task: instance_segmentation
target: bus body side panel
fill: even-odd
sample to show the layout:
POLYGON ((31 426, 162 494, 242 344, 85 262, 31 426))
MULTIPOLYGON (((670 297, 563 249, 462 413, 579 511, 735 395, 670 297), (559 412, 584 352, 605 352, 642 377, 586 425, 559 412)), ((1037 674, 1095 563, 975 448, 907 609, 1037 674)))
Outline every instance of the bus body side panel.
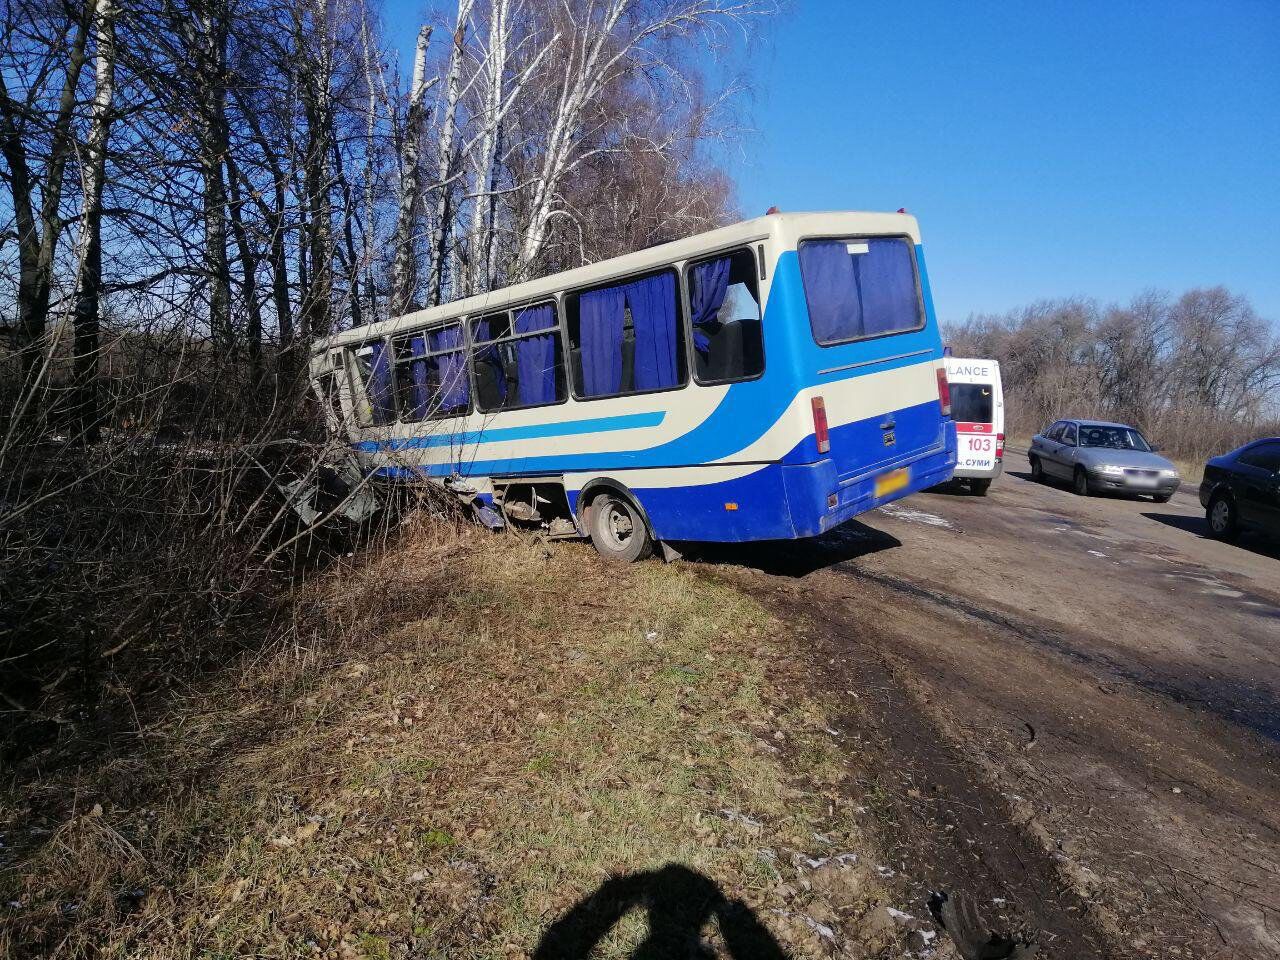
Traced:
POLYGON ((609 479, 634 493, 660 540, 740 541, 813 536, 879 505, 947 480, 955 464, 955 426, 940 414, 936 373, 943 353, 921 260, 919 266, 927 323, 922 330, 824 349, 813 342, 796 251, 790 250, 774 259, 764 315, 765 372, 758 380, 711 387, 692 385, 676 390, 470 417, 364 432, 355 446, 370 467, 383 475, 486 478, 513 478, 521 475, 562 476, 571 507, 577 512, 579 493, 594 480, 609 479), (818 453, 810 400, 821 394, 827 406, 832 452, 818 453), (905 483, 876 495, 876 477, 905 467, 910 471, 905 483), (886 418, 893 419, 894 445, 885 444, 886 418))

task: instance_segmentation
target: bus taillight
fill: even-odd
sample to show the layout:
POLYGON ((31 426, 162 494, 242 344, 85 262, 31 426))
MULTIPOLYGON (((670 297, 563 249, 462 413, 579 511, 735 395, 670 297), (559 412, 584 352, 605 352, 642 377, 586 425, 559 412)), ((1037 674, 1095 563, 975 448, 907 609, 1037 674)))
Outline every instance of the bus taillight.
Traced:
POLYGON ((939 366, 936 371, 937 376, 938 392, 941 408, 941 412, 943 416, 950 417, 952 412, 949 384, 945 368, 939 366))
POLYGON ((829 432, 824 399, 820 396, 814 396, 811 401, 815 437, 817 444, 818 453, 826 453, 830 451, 829 432))

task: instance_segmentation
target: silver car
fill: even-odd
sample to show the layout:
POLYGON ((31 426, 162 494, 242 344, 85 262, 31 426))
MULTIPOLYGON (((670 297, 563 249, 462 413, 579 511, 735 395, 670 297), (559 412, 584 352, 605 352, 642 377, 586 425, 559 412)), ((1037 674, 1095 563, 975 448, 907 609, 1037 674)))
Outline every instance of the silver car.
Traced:
POLYGON ((1172 462, 1154 453, 1139 430, 1131 426, 1112 422, 1084 420, 1060 420, 1033 438, 1029 453, 1032 476, 1038 482, 1054 479, 1068 480, 1077 495, 1087 496, 1095 492, 1109 491, 1152 496, 1156 502, 1167 502, 1180 486, 1180 477, 1172 462))

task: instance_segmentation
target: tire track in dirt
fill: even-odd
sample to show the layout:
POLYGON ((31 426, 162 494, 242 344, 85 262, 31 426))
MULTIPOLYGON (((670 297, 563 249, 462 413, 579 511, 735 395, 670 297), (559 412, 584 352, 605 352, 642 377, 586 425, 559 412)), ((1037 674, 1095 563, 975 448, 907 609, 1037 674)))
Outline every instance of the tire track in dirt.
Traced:
POLYGON ((849 803, 866 810, 877 822, 872 828, 897 875, 888 879, 915 909, 924 910, 933 893, 962 894, 976 904, 991 933, 1036 942, 1040 958, 1120 960, 1133 954, 1117 951, 1107 920, 1081 892, 1009 801, 978 767, 957 751, 920 701, 919 692, 884 648, 888 641, 842 603, 806 603, 810 590, 772 579, 762 584, 743 572, 719 570, 773 607, 785 620, 809 628, 803 655, 837 709, 832 713, 835 727, 858 743, 860 772, 848 785, 849 803))

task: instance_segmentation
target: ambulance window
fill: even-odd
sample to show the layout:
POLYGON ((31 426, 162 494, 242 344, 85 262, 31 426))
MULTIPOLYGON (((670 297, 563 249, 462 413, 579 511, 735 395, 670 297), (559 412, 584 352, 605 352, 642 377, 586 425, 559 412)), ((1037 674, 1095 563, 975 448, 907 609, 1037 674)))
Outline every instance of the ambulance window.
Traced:
POLYGON ((993 422, 993 392, 990 384, 962 384, 952 383, 951 388, 952 415, 955 422, 989 424, 993 422))

